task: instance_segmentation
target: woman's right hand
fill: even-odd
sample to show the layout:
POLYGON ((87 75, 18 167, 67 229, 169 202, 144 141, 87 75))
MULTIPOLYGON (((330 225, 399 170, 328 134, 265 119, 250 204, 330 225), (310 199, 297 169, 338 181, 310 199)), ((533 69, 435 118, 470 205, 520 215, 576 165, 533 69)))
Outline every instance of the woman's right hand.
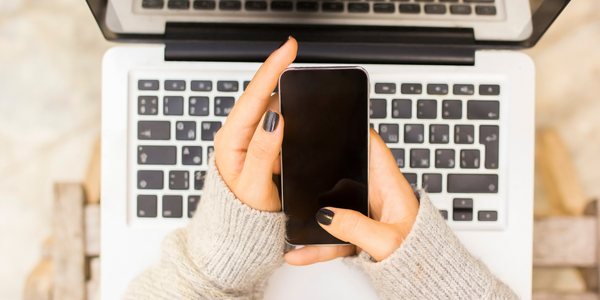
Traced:
POLYGON ((361 249, 370 254, 375 260, 380 261, 384 260, 398 248, 410 232, 415 221, 419 208, 419 203, 410 185, 401 173, 391 152, 377 133, 371 128, 369 199, 371 218, 365 216, 358 212, 341 208, 323 207, 317 214, 317 219, 321 227, 337 238, 350 243, 352 245, 338 246, 309 246, 291 251, 285 255, 285 260, 291 265, 305 265, 330 260, 339 257, 354 255, 361 249))

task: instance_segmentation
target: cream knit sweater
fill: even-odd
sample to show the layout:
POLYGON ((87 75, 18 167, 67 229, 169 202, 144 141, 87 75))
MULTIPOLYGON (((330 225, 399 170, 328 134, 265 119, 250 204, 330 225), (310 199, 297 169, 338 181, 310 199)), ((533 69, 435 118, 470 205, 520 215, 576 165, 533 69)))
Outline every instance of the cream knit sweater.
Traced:
MULTIPOLYGON (((141 274, 131 282, 124 296, 125 300, 142 299, 261 299, 268 277, 283 263, 285 227, 286 218, 282 212, 271 213, 254 210, 238 200, 225 184, 215 166, 214 157, 210 162, 206 180, 204 194, 193 219, 187 227, 176 230, 165 238, 162 245, 162 258, 158 263, 141 274)), ((411 232, 399 248, 389 258, 377 263, 364 251, 358 256, 346 258, 346 263, 361 270, 368 275, 382 299, 519 299, 510 289, 490 273, 486 266, 470 255, 450 229, 423 191, 419 191, 420 206, 417 218, 411 232)))

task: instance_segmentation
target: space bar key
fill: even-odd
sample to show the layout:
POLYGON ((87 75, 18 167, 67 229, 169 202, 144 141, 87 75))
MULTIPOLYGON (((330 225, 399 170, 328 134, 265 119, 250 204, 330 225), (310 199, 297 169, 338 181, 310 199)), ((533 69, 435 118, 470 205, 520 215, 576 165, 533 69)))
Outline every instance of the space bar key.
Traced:
POLYGON ((447 188, 449 193, 498 193, 498 175, 494 174, 448 174, 448 183, 447 188))

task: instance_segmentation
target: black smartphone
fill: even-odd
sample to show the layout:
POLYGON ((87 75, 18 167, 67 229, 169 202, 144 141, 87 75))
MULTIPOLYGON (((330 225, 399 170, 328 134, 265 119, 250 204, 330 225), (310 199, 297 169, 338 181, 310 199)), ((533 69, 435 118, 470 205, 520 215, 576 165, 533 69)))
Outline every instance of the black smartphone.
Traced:
POLYGON ((346 243, 334 237, 320 227, 316 220, 316 214, 319 209, 328 206, 354 210, 369 216, 368 192, 369 172, 369 79, 367 71, 360 67, 306 67, 304 68, 289 68, 282 73, 279 80, 280 111, 285 121, 283 142, 281 152, 282 171, 281 176, 282 207, 288 218, 287 227, 287 242, 293 245, 321 245, 346 243))

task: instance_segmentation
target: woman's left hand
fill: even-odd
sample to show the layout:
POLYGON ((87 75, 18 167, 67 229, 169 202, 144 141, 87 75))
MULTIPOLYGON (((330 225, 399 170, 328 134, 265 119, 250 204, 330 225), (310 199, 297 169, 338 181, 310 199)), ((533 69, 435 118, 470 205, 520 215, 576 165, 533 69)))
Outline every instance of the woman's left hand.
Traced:
POLYGON ((296 40, 290 37, 280 48, 273 52, 260 68, 230 113, 223 127, 217 132, 214 141, 217 168, 226 184, 239 200, 256 210, 273 212, 282 210, 277 188, 272 179, 273 174, 280 174, 280 150, 283 137, 283 119, 278 111, 278 97, 270 95, 277 85, 279 76, 294 60, 296 56, 297 46, 296 40))

